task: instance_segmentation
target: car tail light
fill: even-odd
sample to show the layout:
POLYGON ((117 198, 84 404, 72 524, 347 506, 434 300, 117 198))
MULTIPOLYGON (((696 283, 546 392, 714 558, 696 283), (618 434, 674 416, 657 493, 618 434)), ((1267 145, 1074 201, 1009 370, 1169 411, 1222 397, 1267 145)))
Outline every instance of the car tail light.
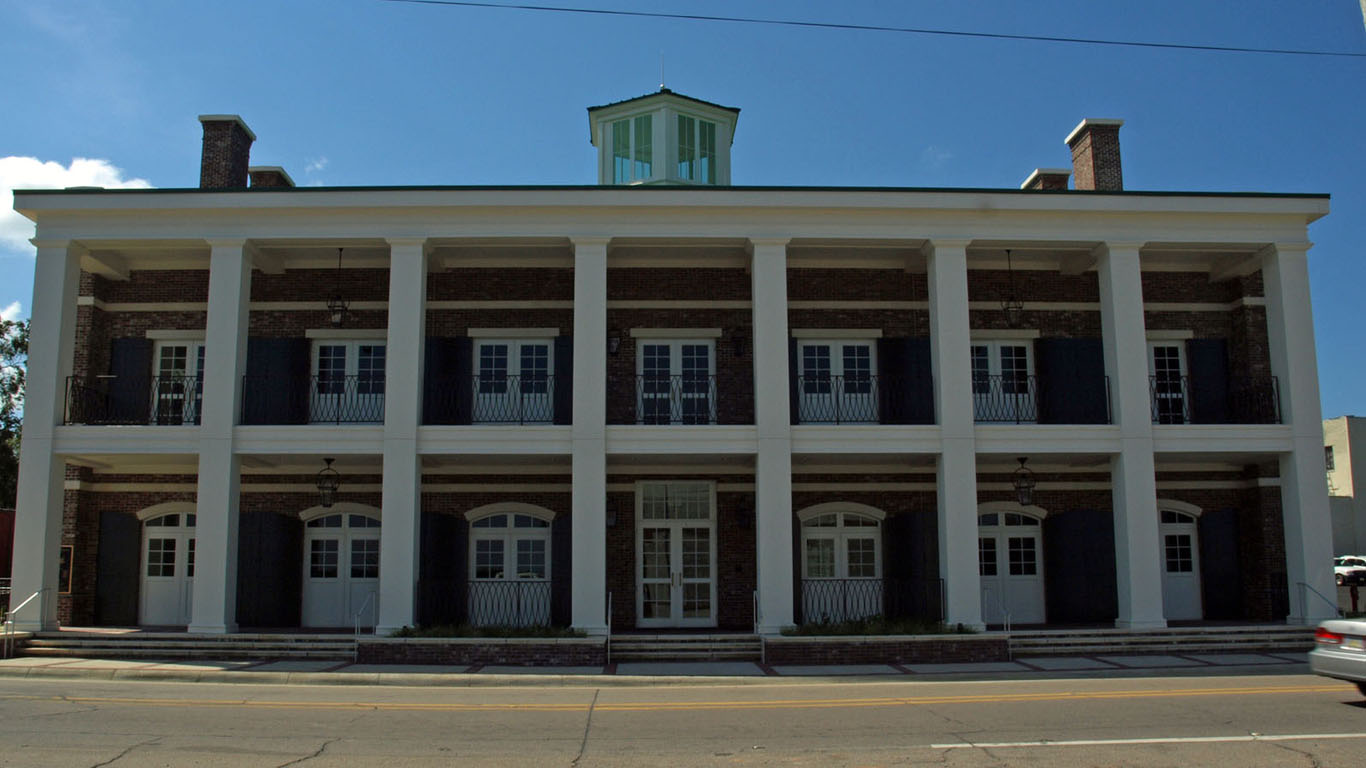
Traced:
POLYGON ((1335 645, 1341 644, 1343 640, 1343 636, 1320 627, 1316 630, 1315 637, 1315 642, 1320 644, 1335 645))

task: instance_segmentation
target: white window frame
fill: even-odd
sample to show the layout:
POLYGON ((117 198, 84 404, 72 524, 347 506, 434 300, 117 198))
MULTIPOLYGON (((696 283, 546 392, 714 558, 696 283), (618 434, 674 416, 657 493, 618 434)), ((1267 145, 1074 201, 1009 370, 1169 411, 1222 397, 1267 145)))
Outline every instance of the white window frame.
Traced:
POLYGON ((669 401, 670 421, 659 423, 676 424, 714 424, 718 405, 714 400, 720 397, 714 386, 716 371, 715 338, 660 338, 642 336, 637 338, 636 359, 637 389, 637 414, 643 416, 647 399, 658 399, 658 394, 645 393, 645 346, 668 346, 670 350, 669 385, 668 390, 664 395, 669 401), (673 392, 672 379, 683 375, 683 347, 698 345, 707 347, 708 365, 705 384, 708 390, 703 394, 706 400, 713 401, 707 403, 707 421, 698 422, 671 419, 674 413, 683 414, 682 400, 695 393, 673 392), (675 409, 675 398, 680 401, 675 409))
POLYGON ((970 342, 970 378, 974 402, 974 415, 976 421, 1013 421, 1017 423, 1035 423, 1037 419, 1037 402, 1030 384, 1035 374, 1035 364, 1033 344, 1030 340, 1018 338, 973 338, 970 342), (1023 392, 1006 393, 1001 351, 1007 347, 1024 349, 1025 379, 1023 392), (978 391, 982 387, 977 380, 978 373, 976 353, 977 348, 986 348, 986 392, 978 391), (996 408, 1001 409, 1003 415, 1016 414, 1017 418, 983 418, 996 408), (994 378, 1000 382, 1000 392, 994 392, 991 382, 994 378))
POLYGON ((605 123, 607 155, 613 184, 624 185, 643 183, 655 179, 659 168, 657 148, 659 144, 657 133, 659 128, 655 123, 660 122, 655 119, 658 113, 652 111, 622 117, 605 123), (615 134, 616 126, 624 123, 627 127, 627 138, 628 156, 627 167, 628 173, 623 176, 618 174, 615 134), (640 148, 638 142, 642 134, 649 137, 649 157, 642 162, 648 162, 650 170, 649 174, 641 175, 638 171, 638 164, 643 161, 637 156, 640 148), (639 127, 641 120, 648 121, 648 129, 642 132, 639 127))
POLYGON ((329 407, 334 409, 351 408, 363 409, 369 407, 363 404, 365 400, 377 398, 379 402, 375 422, 383 422, 383 402, 387 389, 387 363, 388 359, 387 342, 385 338, 313 338, 310 352, 309 418, 311 422, 328 423, 336 419, 325 417, 329 407), (320 365, 323 347, 341 347, 345 349, 341 392, 321 392, 320 365), (379 347, 384 349, 385 367, 379 370, 379 391, 360 392, 360 347, 379 347), (356 377, 356 391, 349 391, 346 384, 351 377, 356 377))
POLYGON ((1147 341, 1147 364, 1152 390, 1151 394, 1154 423, 1167 424, 1186 424, 1190 405, 1188 401, 1189 393, 1185 384, 1188 380, 1187 356, 1184 342, 1179 340, 1151 340, 1147 341), (1161 391, 1163 387, 1159 386, 1157 366, 1157 349, 1173 349, 1177 350, 1178 376, 1174 391, 1161 391), (1176 411, 1165 410, 1158 405, 1165 402, 1171 402, 1176 411))
POLYGON ((883 578, 883 563, 882 538, 884 519, 867 511, 847 510, 828 510, 802 515, 800 520, 801 534, 802 579, 828 579, 877 580, 883 578), (850 576, 848 566, 848 541, 856 539, 871 539, 874 544, 874 576, 850 576), (834 542, 834 574, 830 576, 810 576, 808 542, 813 540, 828 540, 834 542), (814 526, 808 524, 827 515, 836 515, 835 526, 814 526), (848 515, 874 521, 875 525, 850 526, 845 522, 848 515))
POLYGON ((494 423, 552 423, 554 414, 553 400, 555 361, 554 338, 479 337, 473 339, 473 405, 472 420, 473 424, 494 423), (538 387, 522 378, 522 348, 544 345, 546 353, 545 381, 538 387), (508 347, 502 387, 505 391, 497 392, 496 377, 486 382, 483 348, 490 345, 504 345, 508 347))
POLYGON ((804 423, 878 423, 880 411, 877 388, 878 364, 876 338, 856 338, 806 337, 796 339, 798 376, 797 388, 799 422, 804 423), (866 347, 868 351, 868 381, 862 385, 855 381, 851 387, 846 375, 846 347, 866 347), (816 377, 821 375, 819 371, 809 370, 806 352, 808 347, 830 347, 828 380, 824 384, 816 377))
POLYGON ((151 401, 151 421, 157 424, 197 424, 202 408, 203 380, 207 346, 202 338, 170 339, 154 339, 153 347, 150 395, 151 401), (185 348, 186 369, 177 372, 163 373, 162 363, 164 350, 185 348), (194 390, 193 394, 185 392, 185 381, 177 382, 176 378, 192 380, 194 390))
POLYGON ((553 515, 538 510, 498 510, 480 514, 470 519, 467 575, 470 582, 524 581, 528 580, 547 581, 551 579, 554 556, 552 538, 553 515), (545 575, 541 577, 525 577, 516 573, 517 541, 544 541, 545 575), (502 577, 477 577, 477 550, 479 541, 501 541, 503 545, 502 577), (506 518, 507 525, 503 527, 475 527, 478 523, 500 516, 506 518), (546 523, 545 527, 515 526, 518 516, 534 519, 546 523))
POLYGON ((718 174, 719 154, 716 144, 717 125, 715 121, 689 114, 675 112, 674 126, 675 130, 675 175, 680 180, 709 185, 715 185, 718 174), (707 173, 703 174, 703 144, 704 126, 711 126, 711 152, 706 169, 707 173), (686 142, 683 121, 691 121, 686 142), (691 147, 691 158, 685 158, 684 147, 691 147), (683 167, 685 160, 689 160, 686 174, 683 167))

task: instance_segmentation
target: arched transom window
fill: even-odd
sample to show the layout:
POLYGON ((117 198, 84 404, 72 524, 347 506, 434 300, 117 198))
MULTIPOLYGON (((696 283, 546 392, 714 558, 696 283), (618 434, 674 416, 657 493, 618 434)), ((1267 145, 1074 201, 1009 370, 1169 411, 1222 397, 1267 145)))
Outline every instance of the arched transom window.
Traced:
POLYGON ((881 577, 881 548, 880 521, 872 515, 851 511, 831 511, 810 516, 802 521, 802 563, 804 579, 872 579, 881 577))
POLYGON ((544 580, 549 578, 551 553, 550 538, 550 521, 539 515, 524 513, 502 512, 479 517, 471 522, 470 551, 470 578, 474 580, 544 580))

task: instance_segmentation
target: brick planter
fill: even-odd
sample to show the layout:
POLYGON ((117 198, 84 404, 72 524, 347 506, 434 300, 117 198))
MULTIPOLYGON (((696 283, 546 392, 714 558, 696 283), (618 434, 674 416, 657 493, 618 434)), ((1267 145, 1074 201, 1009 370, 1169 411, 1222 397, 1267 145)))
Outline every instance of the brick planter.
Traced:
POLYGON ((479 665, 534 666, 602 666, 606 664, 606 637, 590 637, 586 638, 379 638, 360 640, 357 645, 357 662, 371 664, 412 664, 466 666, 479 665))
POLYGON ((922 636, 828 636, 806 637, 777 636, 764 638, 766 662, 770 665, 936 663, 1009 661, 1008 638, 1003 635, 926 635, 922 636))

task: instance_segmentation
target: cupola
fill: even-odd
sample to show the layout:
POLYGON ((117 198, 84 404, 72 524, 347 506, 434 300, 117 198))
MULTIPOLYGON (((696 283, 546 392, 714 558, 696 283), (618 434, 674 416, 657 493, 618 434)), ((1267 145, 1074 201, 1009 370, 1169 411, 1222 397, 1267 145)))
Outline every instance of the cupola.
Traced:
POLYGON ((668 184, 676 185, 730 186, 730 150, 740 110, 696 99, 662 88, 658 92, 610 104, 589 108, 590 141, 598 150, 599 184, 606 185, 668 184))

